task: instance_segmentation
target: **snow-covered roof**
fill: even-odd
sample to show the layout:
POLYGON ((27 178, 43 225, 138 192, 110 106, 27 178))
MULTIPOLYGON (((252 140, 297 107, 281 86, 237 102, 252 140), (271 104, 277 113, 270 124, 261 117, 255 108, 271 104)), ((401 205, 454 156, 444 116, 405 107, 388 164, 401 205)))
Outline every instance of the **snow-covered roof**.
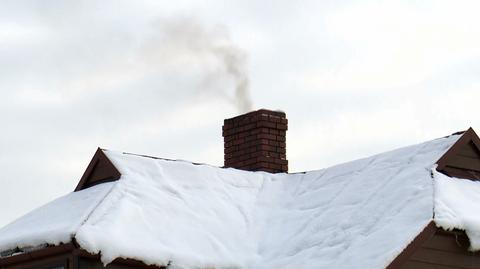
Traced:
POLYGON ((69 243, 74 238, 80 247, 91 253, 100 253, 103 262, 108 263, 119 257, 135 259, 149 264, 164 265, 169 264, 173 268, 247 268, 251 269, 288 268, 385 268, 432 220, 445 229, 465 229, 474 249, 480 249, 480 227, 479 210, 480 182, 449 178, 435 171, 435 162, 459 139, 459 134, 431 141, 320 170, 295 174, 273 174, 262 172, 253 172, 151 158, 105 150, 104 152, 121 174, 119 181, 101 184, 69 194, 33 211, 0 230, 0 251, 44 244, 69 243))

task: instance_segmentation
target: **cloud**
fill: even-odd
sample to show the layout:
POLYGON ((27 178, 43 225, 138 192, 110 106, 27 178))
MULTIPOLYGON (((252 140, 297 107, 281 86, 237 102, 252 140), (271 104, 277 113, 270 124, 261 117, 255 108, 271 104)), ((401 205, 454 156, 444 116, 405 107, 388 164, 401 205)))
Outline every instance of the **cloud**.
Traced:
POLYGON ((478 3, 467 1, 461 1, 452 8, 451 2, 443 1, 427 1, 421 5, 415 2, 403 1, 355 1, 354 3, 329 14, 326 19, 327 31, 332 35, 343 41, 349 48, 346 53, 352 57, 346 62, 329 71, 320 74, 313 72, 305 78, 314 85, 322 85, 323 89, 340 90, 361 90, 365 89, 381 91, 390 88, 402 88, 408 91, 410 86, 420 83, 439 72, 446 66, 453 64, 457 65, 472 58, 480 56, 480 29, 471 26, 480 24, 478 16, 472 11, 479 7, 478 3))

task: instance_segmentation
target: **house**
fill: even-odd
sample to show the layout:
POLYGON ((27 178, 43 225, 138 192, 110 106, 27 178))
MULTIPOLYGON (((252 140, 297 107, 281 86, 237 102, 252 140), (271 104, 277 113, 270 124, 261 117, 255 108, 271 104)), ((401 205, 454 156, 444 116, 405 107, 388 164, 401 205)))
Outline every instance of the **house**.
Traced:
POLYGON ((30 268, 35 269, 79 269, 108 267, 113 269, 157 268, 246 268, 250 269, 319 268, 417 269, 480 268, 480 140, 472 129, 437 139, 319 170, 301 173, 288 173, 285 138, 288 123, 284 113, 263 109, 225 120, 223 128, 225 147, 225 168, 98 149, 74 191, 30 212, 0 230, 0 269, 30 268))

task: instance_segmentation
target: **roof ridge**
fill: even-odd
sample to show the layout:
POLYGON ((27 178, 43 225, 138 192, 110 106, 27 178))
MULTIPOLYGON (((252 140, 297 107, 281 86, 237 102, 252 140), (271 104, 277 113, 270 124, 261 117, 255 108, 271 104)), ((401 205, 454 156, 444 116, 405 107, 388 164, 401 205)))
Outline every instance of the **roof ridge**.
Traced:
MULTIPOLYGON (((167 161, 172 162, 181 162, 190 164, 198 166, 204 166, 222 169, 232 169, 244 172, 251 173, 258 173, 258 172, 270 174, 275 174, 270 172, 262 171, 251 171, 239 169, 233 167, 229 167, 221 166, 205 163, 197 162, 181 159, 174 159, 162 157, 158 157, 144 154, 140 154, 122 151, 113 150, 101 148, 102 151, 107 152, 111 152, 120 154, 146 158, 157 160, 167 161)), ((289 174, 293 174, 304 173, 306 172, 295 172, 291 173, 287 173, 289 174)))
POLYGON ((89 220, 92 215, 97 209, 106 199, 113 191, 116 186, 118 182, 113 180, 111 188, 107 191, 107 192, 100 200, 96 205, 92 207, 92 208, 83 221, 76 227, 75 232, 72 236, 72 241, 75 240, 78 244, 78 241, 76 241, 76 236, 78 232, 85 223, 89 220))

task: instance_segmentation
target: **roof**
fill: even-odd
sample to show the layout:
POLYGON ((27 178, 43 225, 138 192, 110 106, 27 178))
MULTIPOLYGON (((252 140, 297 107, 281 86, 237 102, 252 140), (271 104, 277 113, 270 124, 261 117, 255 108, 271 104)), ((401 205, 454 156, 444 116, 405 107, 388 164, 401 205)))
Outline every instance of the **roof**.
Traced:
POLYGON ((70 242, 74 238, 80 247, 91 253, 100 253, 103 263, 109 263, 118 257, 136 259, 148 264, 173 265, 179 268, 367 268, 385 268, 432 220, 445 229, 464 229, 470 238, 473 249, 480 249, 480 219, 472 214, 479 211, 480 182, 451 178, 435 171, 435 163, 462 136, 458 134, 320 170, 295 174, 272 174, 264 172, 252 172, 160 159, 105 150, 103 152, 122 175, 118 181, 99 184, 67 195, 29 213, 0 230, 0 250, 70 242), (463 194, 460 203, 456 198, 459 192, 463 194))

